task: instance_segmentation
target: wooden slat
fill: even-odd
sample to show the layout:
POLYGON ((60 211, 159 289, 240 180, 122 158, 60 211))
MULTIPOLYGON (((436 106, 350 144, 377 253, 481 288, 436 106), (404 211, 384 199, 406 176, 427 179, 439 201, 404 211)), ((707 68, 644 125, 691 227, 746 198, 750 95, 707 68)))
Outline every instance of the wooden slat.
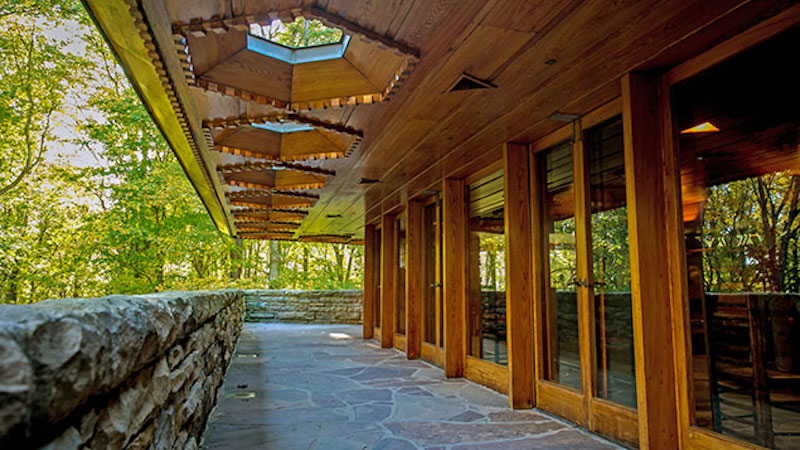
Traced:
POLYGON ((443 184, 442 194, 443 202, 443 257, 444 261, 443 276, 444 311, 445 361, 444 369, 446 378, 461 377, 464 373, 464 360, 466 352, 465 343, 465 325, 466 321, 465 306, 467 292, 466 259, 466 252, 467 214, 465 202, 465 187, 462 180, 446 179, 443 184))
POLYGON ((534 394, 533 305, 531 295, 531 250, 532 246, 530 221, 529 150, 526 145, 508 143, 504 148, 504 204, 506 251, 506 314, 508 345, 509 404, 513 408, 532 408, 535 401, 534 394))
POLYGON ((670 282, 670 265, 665 256, 670 252, 667 238, 665 206, 663 141, 661 137, 672 130, 663 130, 664 123, 660 108, 660 79, 632 72, 622 78, 624 141, 630 246, 631 280, 637 399, 639 419, 639 442, 642 447, 659 447, 679 440, 678 422, 675 391, 673 332, 670 321, 666 320, 671 315, 670 282))
POLYGON ((381 331, 381 345, 384 349, 393 347, 394 327, 394 305, 395 301, 394 297, 396 292, 395 285, 395 273, 397 269, 396 262, 397 228, 396 217, 393 215, 383 215, 381 225, 381 234, 382 232, 381 245, 381 311, 380 323, 381 331))
POLYGON ((363 318, 362 323, 363 327, 362 336, 365 340, 373 338, 374 325, 374 311, 376 299, 377 285, 377 279, 378 275, 375 270, 376 266, 376 260, 379 256, 379 249, 377 249, 376 231, 374 225, 365 225, 364 267, 363 304, 362 310, 363 318))
POLYGON ((601 399, 595 398, 592 402, 592 413, 595 431, 613 438, 618 441, 635 448, 638 446, 638 418, 637 411, 633 409, 601 399))
POLYGON ((423 202, 416 200, 408 201, 406 212, 406 268, 405 272, 406 294, 406 300, 405 319, 407 344, 406 349, 408 359, 415 359, 420 357, 422 336, 422 303, 424 294, 423 277, 424 258, 423 245, 423 202))

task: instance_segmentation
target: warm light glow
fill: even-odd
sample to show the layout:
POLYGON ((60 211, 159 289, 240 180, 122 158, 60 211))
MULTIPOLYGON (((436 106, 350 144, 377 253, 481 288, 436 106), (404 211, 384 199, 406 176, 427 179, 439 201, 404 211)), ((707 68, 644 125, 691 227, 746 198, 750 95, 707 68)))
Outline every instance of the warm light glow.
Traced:
POLYGON ((705 122, 695 126, 681 131, 681 134, 704 133, 715 132, 721 131, 710 122, 705 122))

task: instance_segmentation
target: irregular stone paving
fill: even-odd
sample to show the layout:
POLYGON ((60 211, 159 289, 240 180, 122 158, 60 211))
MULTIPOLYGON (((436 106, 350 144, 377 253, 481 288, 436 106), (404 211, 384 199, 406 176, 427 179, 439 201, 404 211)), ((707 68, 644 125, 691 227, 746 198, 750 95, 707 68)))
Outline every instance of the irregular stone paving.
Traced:
POLYGON ((550 448, 612 449, 620 447, 567 423, 535 410, 515 411, 507 408, 507 397, 464 379, 445 379, 441 369, 420 360, 410 361, 399 351, 381 348, 373 341, 361 340, 361 327, 349 325, 301 325, 246 323, 217 408, 211 414, 202 447, 206 449, 368 449, 517 449, 550 448))

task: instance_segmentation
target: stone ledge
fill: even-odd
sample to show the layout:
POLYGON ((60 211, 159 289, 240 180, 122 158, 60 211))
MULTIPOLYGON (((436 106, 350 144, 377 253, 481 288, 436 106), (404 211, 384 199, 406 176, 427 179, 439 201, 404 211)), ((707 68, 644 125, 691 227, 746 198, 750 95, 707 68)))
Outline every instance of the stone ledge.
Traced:
MULTIPOLYGON (((231 355, 241 326, 243 312, 242 291, 173 292, 135 296, 118 295, 94 299, 72 299, 50 300, 30 305, 0 305, 0 447, 13 444, 47 443, 47 434, 97 427, 97 416, 106 416, 106 422, 124 422, 117 416, 126 395, 141 407, 143 397, 166 400, 148 389, 165 377, 182 377, 195 383, 210 377, 205 368, 220 365, 223 372, 231 355), (175 364, 192 360, 180 370, 169 370, 170 360, 175 364), (79 427, 69 428, 65 422, 80 421, 79 427)), ((127 439, 141 430, 119 430, 127 439)), ((155 403, 152 407, 154 415, 167 405, 155 403)), ((222 373, 215 377, 221 382, 222 373)))

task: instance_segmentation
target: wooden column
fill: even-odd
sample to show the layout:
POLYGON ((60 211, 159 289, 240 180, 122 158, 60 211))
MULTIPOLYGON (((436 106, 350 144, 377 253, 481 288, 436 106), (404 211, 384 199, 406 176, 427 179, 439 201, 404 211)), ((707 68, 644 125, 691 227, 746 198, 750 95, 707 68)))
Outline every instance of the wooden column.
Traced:
POLYGON ((670 193, 674 188, 666 184, 672 183, 665 172, 674 163, 667 157, 673 150, 662 148, 673 131, 665 129, 667 111, 663 109, 659 77, 630 73, 622 77, 623 120, 630 249, 633 322, 639 425, 639 443, 642 448, 674 448, 679 439, 676 393, 675 359, 671 321, 670 260, 667 255, 675 252, 670 247, 676 244, 667 238, 671 219, 667 213, 674 210, 670 193))
POLYGON ((406 334, 406 350, 408 359, 415 359, 420 357, 421 349, 422 316, 421 314, 424 291, 423 280, 424 257, 423 238, 423 203, 417 200, 413 200, 408 203, 406 210, 406 280, 406 308, 405 312, 406 334))
POLYGON ((396 217, 393 215, 385 215, 382 217, 381 262, 381 315, 380 319, 381 325, 381 348, 393 348, 394 326, 394 317, 395 273, 397 269, 396 252, 395 248, 397 245, 397 230, 396 217))
POLYGON ((373 338, 374 328, 374 312, 376 299, 377 285, 379 274, 375 273, 376 259, 380 253, 377 247, 377 243, 375 226, 367 224, 365 228, 364 257, 364 270, 363 303, 362 309, 363 319, 362 321, 363 325, 362 338, 369 339, 373 338))
POLYGON ((504 146, 504 199, 506 254, 506 313, 508 342, 509 404, 511 408, 531 408, 534 404, 534 358, 532 289, 531 282, 532 271, 531 262, 531 227, 529 161, 529 153, 527 145, 509 143, 504 146))
POLYGON ((465 312, 466 290, 466 241, 468 221, 465 200, 465 188, 462 180, 446 179, 443 185, 443 263, 444 324, 445 350, 444 372, 446 377, 462 377, 464 373, 465 345, 465 325, 466 319, 465 312))

